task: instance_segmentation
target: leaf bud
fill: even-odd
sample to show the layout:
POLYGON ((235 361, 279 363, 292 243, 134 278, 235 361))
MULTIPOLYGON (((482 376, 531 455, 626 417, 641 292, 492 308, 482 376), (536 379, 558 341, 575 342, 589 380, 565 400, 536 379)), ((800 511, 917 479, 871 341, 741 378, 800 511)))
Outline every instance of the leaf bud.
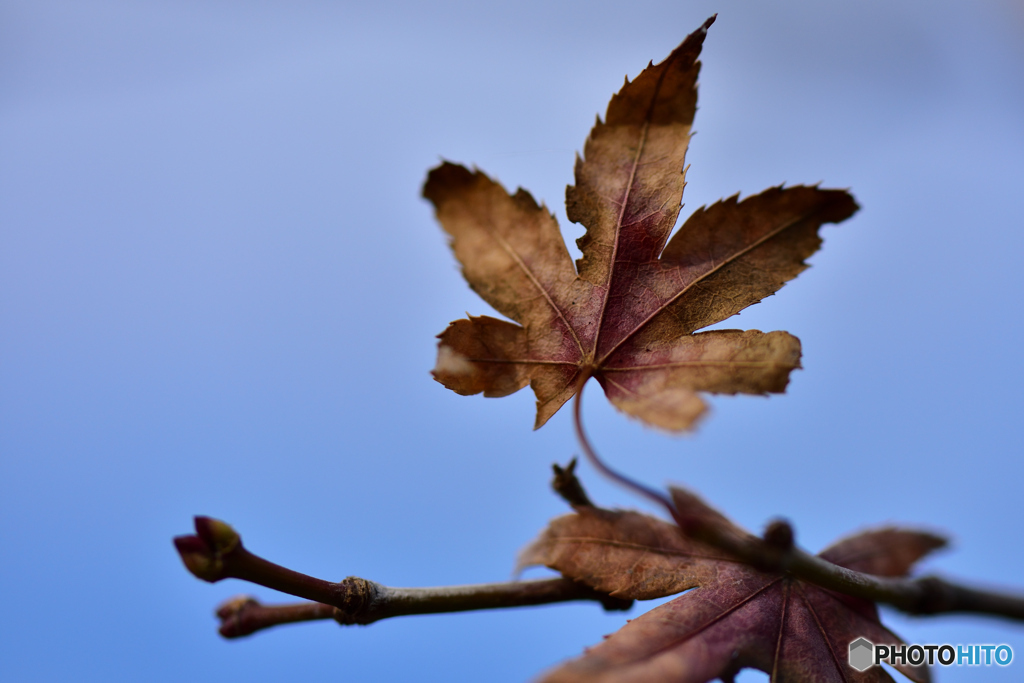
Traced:
POLYGON ((210 517, 196 516, 194 522, 197 535, 210 546, 213 552, 219 555, 230 552, 240 545, 240 536, 231 526, 224 522, 210 517))

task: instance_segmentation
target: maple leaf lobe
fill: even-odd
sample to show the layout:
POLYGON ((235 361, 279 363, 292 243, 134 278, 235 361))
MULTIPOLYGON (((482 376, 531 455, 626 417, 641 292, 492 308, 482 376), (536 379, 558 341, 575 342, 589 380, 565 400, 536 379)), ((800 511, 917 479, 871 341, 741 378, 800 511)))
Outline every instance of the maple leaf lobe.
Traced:
POLYGON ((575 184, 566 190, 567 216, 587 229, 577 242, 583 255, 574 266, 553 215, 522 188, 513 195, 483 173, 446 162, 430 172, 422 194, 432 202, 471 289, 516 324, 483 316, 453 322, 441 335, 435 379, 460 394, 506 395, 529 384, 537 396, 536 428, 541 426, 593 376, 616 407, 648 424, 675 432, 691 428, 706 409, 697 392, 762 394, 783 392, 791 371, 799 366, 800 342, 786 332, 717 331, 694 334, 697 330, 725 319, 774 292, 806 267, 804 260, 821 246, 817 232, 822 223, 843 221, 858 209, 848 192, 801 186, 772 188, 740 202, 736 196, 696 211, 670 241, 669 235, 678 216, 685 182, 682 171, 696 107, 700 49, 713 16, 659 64, 650 66, 613 96, 603 122, 599 118, 576 161, 575 184))
MULTIPOLYGON (((845 664, 848 643, 862 636, 878 644, 900 644, 901 640, 881 625, 874 603, 839 594, 778 574, 762 572, 685 536, 676 525, 639 513, 579 506, 576 513, 557 518, 520 554, 519 565, 544 564, 579 582, 622 598, 649 599, 690 591, 635 619, 578 658, 560 666, 543 678, 543 683, 562 683, 643 681, 647 683, 700 683, 732 674, 742 667, 756 668, 771 674, 773 681, 792 683, 842 681, 892 681, 881 667, 858 673, 845 664)), ((858 571, 877 569, 887 576, 903 576, 918 559, 945 542, 939 537, 925 532, 889 528, 861 533, 843 540, 821 553, 821 557, 858 571)), ((691 492, 672 489, 673 500, 681 517, 696 518, 726 534, 750 536, 691 492)), ((927 667, 898 666, 899 670, 918 683, 929 681, 927 667)))

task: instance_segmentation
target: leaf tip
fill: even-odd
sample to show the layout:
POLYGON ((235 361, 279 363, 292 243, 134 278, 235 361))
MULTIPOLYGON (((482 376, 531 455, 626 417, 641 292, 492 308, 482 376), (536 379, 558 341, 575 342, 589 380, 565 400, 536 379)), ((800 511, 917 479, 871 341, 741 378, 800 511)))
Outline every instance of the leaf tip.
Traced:
POLYGON ((442 163, 429 171, 421 193, 424 198, 432 202, 436 207, 448 197, 452 192, 471 184, 479 171, 472 172, 464 166, 442 159, 442 163))

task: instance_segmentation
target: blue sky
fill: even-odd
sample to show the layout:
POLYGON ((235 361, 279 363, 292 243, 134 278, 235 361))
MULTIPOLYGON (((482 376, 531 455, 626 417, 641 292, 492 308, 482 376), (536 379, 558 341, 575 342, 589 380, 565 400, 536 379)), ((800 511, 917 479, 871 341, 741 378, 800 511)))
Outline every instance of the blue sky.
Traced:
MULTIPOLYGON (((253 550, 309 574, 337 580, 351 573, 399 587, 507 579, 517 550, 566 507, 547 490, 549 466, 576 453, 567 410, 532 433, 533 397, 526 391, 501 400, 458 397, 430 379, 436 335, 454 318, 491 312, 464 283, 419 190, 427 170, 443 158, 479 166, 511 189, 521 185, 551 206, 571 242, 582 230, 564 220, 564 186, 572 181, 572 157, 623 78, 662 58, 711 13, 720 13, 706 42, 685 209, 783 182, 850 188, 863 208, 850 222, 824 228, 825 246, 800 279, 723 326, 790 331, 803 340, 804 360, 785 397, 714 399, 714 413, 695 436, 671 439, 618 415, 592 387, 584 413, 596 445, 612 464, 651 484, 683 483, 755 531, 777 514, 793 520, 801 544, 813 550, 864 526, 895 522, 946 530, 955 548, 927 562, 926 569, 988 585, 1021 586, 1022 438, 1017 421, 1024 392, 1021 160, 1024 156, 1024 8, 1017 2, 636 2, 494 3, 160 2, 4 0, 0 4, 0 597, 0 675, 10 681, 261 680, 525 680, 621 626, 624 617, 586 605, 400 619, 348 630, 329 623, 284 628, 232 643, 215 636, 214 605, 242 591, 273 601, 275 593, 236 582, 201 584, 183 570, 169 541, 201 513, 229 520, 253 550)), ((1024 658, 1024 627, 978 617, 918 619, 889 615, 887 622, 910 642, 1008 643, 1024 658)), ((584 467, 582 478, 596 500, 608 506, 643 506, 584 467)), ((940 670, 937 681, 1017 680, 1023 659, 1006 670, 940 670)))

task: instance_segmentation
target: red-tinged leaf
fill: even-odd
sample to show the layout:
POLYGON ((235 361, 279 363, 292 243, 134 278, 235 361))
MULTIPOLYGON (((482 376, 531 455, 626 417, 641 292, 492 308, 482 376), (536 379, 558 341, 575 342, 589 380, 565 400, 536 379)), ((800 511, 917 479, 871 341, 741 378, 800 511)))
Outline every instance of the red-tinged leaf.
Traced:
POLYGON ((604 121, 597 121, 575 166, 576 184, 566 189, 567 216, 587 227, 578 243, 583 255, 574 268, 554 217, 521 188, 513 195, 482 173, 447 162, 431 171, 422 193, 432 202, 471 287, 495 309, 518 324, 481 316, 457 321, 441 334, 435 378, 456 393, 504 396, 530 384, 537 397, 536 427, 540 427, 571 397, 586 378, 596 377, 615 406, 648 424, 676 432, 690 428, 706 409, 697 392, 762 394, 783 392, 800 357, 800 341, 784 332, 695 331, 725 319, 774 292, 807 267, 803 261, 821 246, 817 231, 823 223, 844 221, 858 209, 848 192, 803 186, 773 188, 739 202, 736 196, 695 212, 670 241, 668 237, 677 219, 685 183, 683 170, 697 99, 698 58, 711 18, 660 64, 650 66, 612 98, 604 121))
MULTIPOLYGON (((770 673, 773 683, 806 683, 891 681, 891 676, 877 666, 860 673, 846 663, 849 644, 861 636, 877 644, 901 644, 901 640, 881 625, 874 603, 829 591, 786 575, 762 572, 684 536, 675 525, 635 512, 613 511, 578 505, 576 514, 557 518, 520 556, 521 565, 543 564, 596 589, 622 598, 649 599, 690 591, 631 621, 603 642, 543 677, 543 683, 701 683, 718 678, 729 680, 740 668, 753 668, 770 673)), ((820 556, 848 568, 888 576, 903 576, 920 557, 945 544, 943 539, 929 533, 889 528, 857 534, 830 547, 820 556)), ((716 525, 721 532, 742 536, 749 535, 690 493, 675 488, 672 498, 683 515, 716 525)), ((926 667, 899 666, 899 670, 915 682, 929 681, 926 667)))

